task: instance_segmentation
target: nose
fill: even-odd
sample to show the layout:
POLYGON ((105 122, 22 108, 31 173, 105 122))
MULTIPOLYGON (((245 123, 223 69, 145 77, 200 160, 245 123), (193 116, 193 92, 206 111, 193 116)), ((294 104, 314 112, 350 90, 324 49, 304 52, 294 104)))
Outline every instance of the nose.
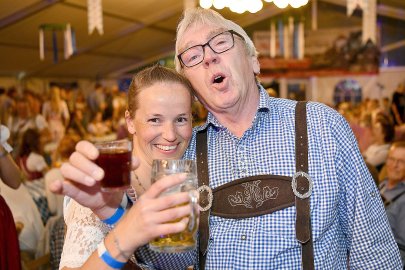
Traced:
POLYGON ((172 142, 176 140, 176 130, 174 124, 170 123, 169 123, 165 125, 164 124, 162 135, 162 137, 166 140, 170 142, 172 142))
POLYGON ((204 51, 204 66, 208 66, 207 67, 212 63, 218 63, 219 60, 218 55, 218 54, 213 51, 210 47, 211 46, 205 46, 204 51))

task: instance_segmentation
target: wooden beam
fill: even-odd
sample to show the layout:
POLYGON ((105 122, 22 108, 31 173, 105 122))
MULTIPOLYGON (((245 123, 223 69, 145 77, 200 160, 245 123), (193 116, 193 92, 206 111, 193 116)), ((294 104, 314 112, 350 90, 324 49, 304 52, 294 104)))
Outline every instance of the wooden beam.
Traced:
POLYGON ((24 8, 0 20, 0 29, 7 27, 21 20, 25 19, 38 13, 45 9, 46 9, 57 3, 65 1, 63 0, 48 0, 46 1, 40 1, 24 8))
POLYGON ((381 48, 381 52, 386 52, 397 49, 401 47, 404 47, 405 45, 405 39, 403 40, 391 43, 386 45, 381 48))
MULTIPOLYGON (((382 4, 378 4, 377 7, 377 14, 381 16, 385 16, 391 18, 405 21, 405 11, 404 9, 391 7, 387 5, 382 4)), ((346 7, 347 5, 347 1, 345 0, 321 0, 321 1, 340 6, 342 6, 346 7)))

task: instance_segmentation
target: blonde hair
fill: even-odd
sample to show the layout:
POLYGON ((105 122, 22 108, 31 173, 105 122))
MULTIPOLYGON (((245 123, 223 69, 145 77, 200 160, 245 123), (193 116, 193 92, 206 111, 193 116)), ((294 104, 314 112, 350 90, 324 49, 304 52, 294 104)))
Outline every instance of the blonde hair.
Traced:
POLYGON ((60 88, 56 86, 54 86, 51 88, 50 97, 50 103, 52 111, 58 113, 61 111, 61 104, 60 106, 61 101, 60 92, 60 88))
POLYGON ((177 56, 180 52, 179 53, 179 48, 180 42, 183 38, 184 34, 189 27, 196 25, 207 25, 212 26, 218 29, 232 30, 243 36, 246 46, 247 54, 250 56, 258 56, 258 53, 255 47, 253 42, 244 30, 237 24, 230 20, 225 19, 222 15, 215 11, 210 9, 195 8, 185 10, 181 19, 178 25, 177 30, 175 50, 175 66, 177 71, 180 72, 182 71, 182 67, 177 56))

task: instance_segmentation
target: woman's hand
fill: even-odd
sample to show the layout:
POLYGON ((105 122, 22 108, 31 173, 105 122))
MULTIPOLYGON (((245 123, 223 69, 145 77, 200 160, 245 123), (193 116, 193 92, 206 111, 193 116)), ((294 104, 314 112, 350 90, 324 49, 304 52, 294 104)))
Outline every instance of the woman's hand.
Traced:
MULTIPOLYGON (((101 191, 100 180, 102 180, 104 176, 104 170, 94 163, 94 161, 98 156, 99 152, 93 144, 87 141, 80 141, 76 146, 76 151, 70 156, 69 161, 61 166, 61 171, 64 178, 54 181, 49 187, 52 192, 69 196, 82 205, 91 209, 101 220, 109 217, 113 214, 120 203, 124 192, 107 193, 101 191)), ((137 159, 133 157, 133 166, 135 167, 139 165, 137 159)))
POLYGON ((177 174, 168 176, 156 182, 145 192, 117 225, 114 229, 121 247, 125 253, 132 254, 133 251, 157 237, 163 235, 178 233, 186 229, 192 208, 189 203, 190 197, 187 192, 182 192, 160 197, 158 196, 168 188, 183 182, 186 178, 186 174, 177 174), (179 220, 176 222, 170 222, 174 220, 179 220))

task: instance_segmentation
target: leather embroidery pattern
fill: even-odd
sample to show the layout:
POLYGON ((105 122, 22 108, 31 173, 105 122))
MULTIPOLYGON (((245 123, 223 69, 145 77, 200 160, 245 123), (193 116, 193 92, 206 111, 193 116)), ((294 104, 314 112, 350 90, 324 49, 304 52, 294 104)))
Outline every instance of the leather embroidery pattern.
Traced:
POLYGON ((263 203, 271 199, 275 199, 278 197, 279 189, 277 186, 272 188, 269 186, 260 187, 261 180, 257 180, 250 182, 243 183, 240 185, 244 188, 243 195, 241 191, 237 191, 235 195, 229 195, 228 200, 231 206, 243 206, 246 208, 258 208, 263 205, 263 203), (256 206, 252 205, 256 202, 256 206))

